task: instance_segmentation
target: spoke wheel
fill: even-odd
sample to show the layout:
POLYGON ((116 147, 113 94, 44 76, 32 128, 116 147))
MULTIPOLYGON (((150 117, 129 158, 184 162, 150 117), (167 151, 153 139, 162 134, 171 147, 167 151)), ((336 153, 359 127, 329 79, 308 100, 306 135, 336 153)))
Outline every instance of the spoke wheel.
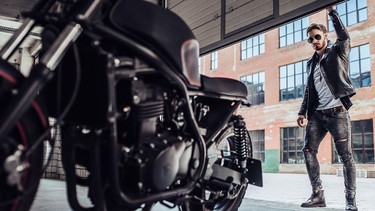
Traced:
MULTIPOLYGON (((0 210, 20 211, 29 210, 36 194, 41 174, 43 162, 43 147, 42 143, 30 156, 24 156, 25 152, 32 146, 34 141, 43 133, 48 126, 48 122, 45 116, 42 108, 40 102, 34 101, 31 108, 21 117, 12 130, 3 140, 0 140, 0 210), (5 169, 7 159, 11 156, 16 154, 22 152, 20 156, 16 156, 20 162, 19 166, 23 165, 24 169, 19 174, 15 174, 19 177, 19 182, 16 183, 8 182, 10 171, 5 169)), ((23 77, 14 67, 0 60, 0 112, 6 105, 6 104, 12 96, 12 91, 16 89, 23 77)))
MULTIPOLYGON (((187 211, 226 211, 230 210, 232 211, 236 211, 241 204, 243 198, 244 198, 248 184, 244 184, 242 185, 236 185, 229 193, 221 191, 222 192, 214 192, 206 190, 202 188, 198 188, 194 190, 193 194, 200 198, 203 198, 207 200, 207 202, 203 204, 198 203, 192 200, 187 202, 181 206, 182 210, 187 211)), ((228 165, 233 162, 234 162, 232 154, 235 150, 235 139, 234 135, 233 128, 228 128, 219 138, 216 146, 212 146, 208 151, 209 156, 221 155, 225 158, 224 160, 229 163, 228 165)), ((249 142, 248 145, 250 148, 250 137, 247 141, 249 142)))

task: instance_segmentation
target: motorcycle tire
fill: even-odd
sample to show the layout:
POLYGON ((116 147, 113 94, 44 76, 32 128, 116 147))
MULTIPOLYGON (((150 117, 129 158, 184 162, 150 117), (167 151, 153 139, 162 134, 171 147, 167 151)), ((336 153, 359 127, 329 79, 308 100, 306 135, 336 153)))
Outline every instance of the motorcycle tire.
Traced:
MULTIPOLYGON (((44 109, 40 100, 34 100, 32 103, 32 107, 26 111, 24 115, 21 117, 12 130, 4 139, 0 141, 0 210, 8 211, 22 211, 29 210, 36 195, 42 173, 43 161, 43 144, 40 144, 32 154, 26 157, 23 152, 19 158, 21 164, 19 165, 27 164, 24 170, 19 174, 20 178, 19 183, 10 185, 7 181, 9 173, 4 168, 6 159, 15 154, 17 150, 24 152, 26 152, 48 127, 48 120, 44 109)), ((14 92, 24 78, 22 74, 9 64, 1 60, 0 63, 0 112, 12 96, 14 92)))
MULTIPOLYGON (((238 187, 234 197, 229 198, 225 197, 216 197, 211 193, 209 196, 210 202, 202 204, 195 201, 189 201, 184 204, 181 207, 183 211, 229 211, 227 210, 233 211, 237 211, 241 204, 247 190, 248 184, 244 184, 238 187)), ((233 127, 230 127, 220 135, 217 140, 217 149, 219 150, 221 149, 226 151, 229 153, 234 149, 235 145, 234 140, 235 140, 233 127), (225 149, 219 145, 225 143, 225 149)), ((193 192, 193 194, 200 198, 206 198, 206 191, 201 188, 196 188, 193 192)), ((247 140, 248 141, 247 146, 249 147, 248 152, 250 152, 251 148, 251 140, 249 136, 247 140)))

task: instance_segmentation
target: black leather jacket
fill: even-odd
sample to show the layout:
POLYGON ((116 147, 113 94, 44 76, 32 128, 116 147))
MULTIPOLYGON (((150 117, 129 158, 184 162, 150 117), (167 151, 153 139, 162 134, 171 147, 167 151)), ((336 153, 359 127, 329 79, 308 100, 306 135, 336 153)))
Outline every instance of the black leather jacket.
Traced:
MULTIPOLYGON (((322 57, 320 64, 321 71, 323 76, 326 81, 329 88, 335 99, 340 99, 346 109, 348 110, 352 104, 349 98, 356 94, 354 87, 351 82, 348 71, 349 65, 350 42, 350 38, 348 33, 341 21, 336 11, 335 10, 329 13, 337 36, 337 41, 334 43, 328 41, 328 45, 325 52, 322 57)), ((314 113, 318 105, 318 99, 313 80, 313 71, 319 57, 316 52, 307 62, 307 68, 308 80, 300 110, 297 114, 306 116, 307 112, 307 119, 314 113)))

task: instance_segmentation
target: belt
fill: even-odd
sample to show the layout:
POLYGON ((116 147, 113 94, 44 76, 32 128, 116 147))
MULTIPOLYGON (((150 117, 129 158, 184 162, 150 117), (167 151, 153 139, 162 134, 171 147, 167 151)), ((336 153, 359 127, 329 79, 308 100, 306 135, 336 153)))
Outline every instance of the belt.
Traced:
POLYGON ((317 110, 320 111, 325 114, 330 113, 335 113, 335 112, 339 113, 345 111, 344 107, 342 106, 338 106, 340 107, 328 108, 330 109, 317 110))

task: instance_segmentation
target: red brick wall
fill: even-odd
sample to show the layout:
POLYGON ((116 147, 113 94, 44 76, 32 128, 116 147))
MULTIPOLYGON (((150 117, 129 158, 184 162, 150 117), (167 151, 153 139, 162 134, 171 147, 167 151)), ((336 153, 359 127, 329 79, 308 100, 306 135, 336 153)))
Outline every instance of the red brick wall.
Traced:
MULTIPOLYGON (((312 55, 313 51, 310 45, 304 41, 285 47, 279 49, 279 29, 274 29, 265 33, 265 53, 255 57, 240 61, 240 43, 219 50, 219 62, 217 70, 210 70, 210 54, 206 55, 201 58, 201 73, 212 77, 216 76, 234 78, 238 79, 242 76, 262 71, 265 71, 265 104, 243 109, 239 112, 245 117, 249 130, 254 130, 265 129, 265 146, 266 150, 280 150, 280 128, 297 126, 296 121, 297 113, 299 109, 302 99, 291 100, 279 102, 279 67, 285 65, 307 59, 312 55)), ((356 24, 347 28, 350 34, 352 43, 352 47, 368 43, 370 44, 371 62, 371 76, 372 86, 363 88, 357 89, 357 95, 352 98, 354 105, 350 111, 352 120, 375 119, 375 89, 374 91, 375 80, 375 1, 368 1, 368 20, 364 22, 356 24)), ((330 136, 328 135, 322 143, 319 150, 319 159, 323 166, 322 173, 333 173, 337 165, 331 165, 332 149, 330 136)), ((326 10, 309 16, 309 24, 313 22, 327 24, 326 10)), ((304 172, 304 165, 299 165, 292 168, 294 172, 304 172)), ((330 32, 328 37, 333 41, 337 40, 334 32, 330 32)), ((375 168, 375 165, 366 166, 366 168, 375 168)), ((283 172, 285 168, 279 168, 283 172)))

